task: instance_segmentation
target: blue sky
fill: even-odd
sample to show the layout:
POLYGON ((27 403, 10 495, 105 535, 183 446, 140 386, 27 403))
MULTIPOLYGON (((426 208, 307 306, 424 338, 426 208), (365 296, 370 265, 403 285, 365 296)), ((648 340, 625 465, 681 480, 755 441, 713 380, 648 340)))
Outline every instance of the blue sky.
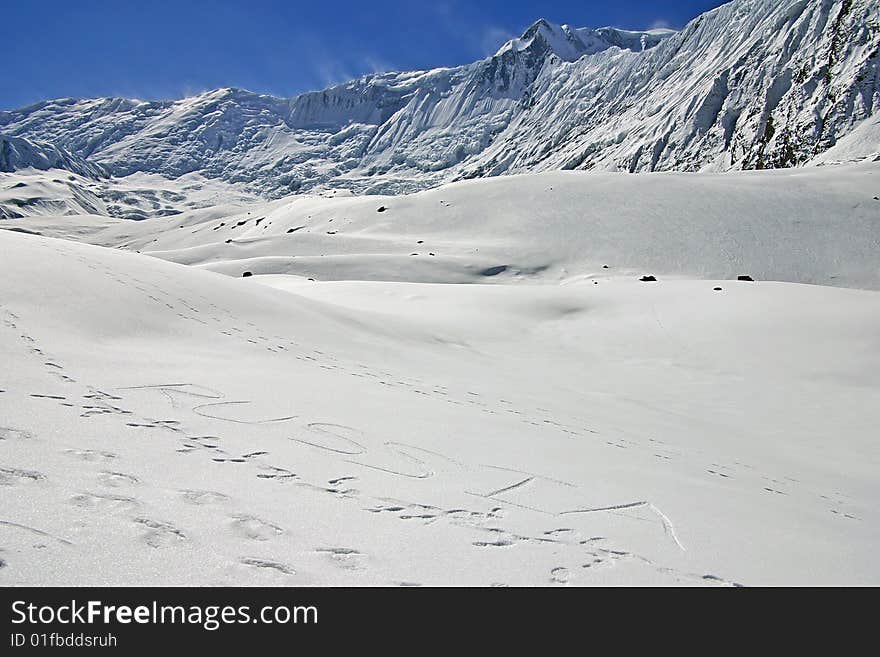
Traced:
POLYGON ((43 99, 61 97, 123 96, 147 99, 176 98, 228 85, 284 96, 320 88, 378 70, 409 70, 463 64, 492 53, 507 39, 518 34, 539 17, 580 27, 616 26, 636 29, 660 26, 679 28, 701 12, 723 4, 722 0, 558 0, 545 2, 510 0, 440 0, 433 2, 393 0, 302 2, 295 0, 19 0, 5 4, 2 12, 7 40, 3 56, 3 82, 0 86, 0 109, 14 108, 43 99))

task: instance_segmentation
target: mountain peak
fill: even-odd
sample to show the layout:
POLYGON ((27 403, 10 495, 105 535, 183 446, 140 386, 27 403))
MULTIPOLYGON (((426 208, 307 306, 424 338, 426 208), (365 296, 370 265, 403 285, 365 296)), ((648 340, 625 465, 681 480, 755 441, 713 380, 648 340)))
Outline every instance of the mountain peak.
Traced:
POLYGON ((560 27, 543 18, 539 18, 526 29, 520 38, 525 40, 533 38, 539 31, 548 31, 552 32, 560 27))
POLYGON ((642 31, 626 30, 610 27, 596 29, 584 28, 573 28, 566 24, 558 25, 544 18, 540 18, 529 26, 520 37, 509 41, 497 51, 496 56, 509 52, 529 51, 540 55, 551 53, 565 61, 574 61, 585 55, 602 51, 612 47, 617 47, 625 50, 640 51, 646 50, 658 44, 664 39, 676 33, 672 30, 656 30, 642 31))
POLYGON ((541 18, 528 27, 520 37, 509 41, 500 48, 496 55, 502 55, 507 52, 518 52, 529 51, 541 55, 551 52, 566 61, 574 61, 585 53, 585 47, 573 30, 566 25, 559 25, 552 23, 546 19, 541 18))
MULTIPOLYGON (((5 135, 55 145, 120 177, 141 170, 175 177, 192 172, 248 185, 255 191, 271 195, 341 187, 362 193, 402 193, 453 180, 558 168, 642 171, 763 168, 804 165, 839 142, 835 158, 875 154, 875 142, 861 136, 842 143, 861 121, 880 115, 876 54, 880 45, 880 6, 876 0, 734 0, 691 21, 682 31, 572 28, 541 18, 491 57, 457 67, 418 72, 377 74, 285 100, 228 88, 177 101, 143 103, 121 99, 49 101, 16 110, 0 111, 0 130, 5 135)), ((6 162, 49 162, 24 145, 16 145, 6 162)))

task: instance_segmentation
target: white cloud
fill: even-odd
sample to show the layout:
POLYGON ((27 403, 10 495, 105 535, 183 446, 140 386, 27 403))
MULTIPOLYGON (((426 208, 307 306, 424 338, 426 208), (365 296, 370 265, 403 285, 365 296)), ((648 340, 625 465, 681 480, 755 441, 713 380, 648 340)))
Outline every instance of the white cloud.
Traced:
POLYGON ((399 70, 393 63, 392 63, 385 60, 380 57, 370 54, 363 56, 363 60, 366 70, 372 73, 380 73, 399 70))
POLYGON ((472 13, 461 8, 455 0, 442 0, 429 5, 437 18, 437 23, 447 34, 478 56, 487 56, 493 54, 507 41, 519 35, 511 33, 509 29, 493 24, 478 25, 472 13))
POLYGON ((480 49, 483 54, 488 56, 495 53, 503 44, 517 36, 513 34, 507 29, 497 26, 488 26, 483 29, 480 41, 480 49))

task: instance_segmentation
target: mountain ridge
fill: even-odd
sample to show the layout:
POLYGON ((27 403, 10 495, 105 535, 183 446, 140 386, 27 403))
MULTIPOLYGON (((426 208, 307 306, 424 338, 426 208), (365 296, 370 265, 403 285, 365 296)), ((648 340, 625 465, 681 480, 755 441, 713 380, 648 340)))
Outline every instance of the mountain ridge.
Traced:
POLYGON ((880 108, 880 9, 871 0, 736 0, 696 17, 681 32, 572 28, 541 19, 486 59, 457 67, 399 73, 380 73, 287 99, 227 87, 177 101, 137 101, 125 99, 60 99, 0 113, 0 133, 54 144, 122 176, 137 172, 159 173, 172 178, 193 172, 235 183, 245 183, 266 197, 335 187, 368 194, 406 193, 461 179, 555 169, 590 169, 638 172, 755 169, 805 165, 829 149, 880 108))
POLYGON ((36 141, 20 137, 8 137, 0 134, 0 172, 8 173, 24 168, 33 168, 38 170, 61 169, 92 179, 107 178, 110 174, 103 166, 90 162, 51 143, 36 141))

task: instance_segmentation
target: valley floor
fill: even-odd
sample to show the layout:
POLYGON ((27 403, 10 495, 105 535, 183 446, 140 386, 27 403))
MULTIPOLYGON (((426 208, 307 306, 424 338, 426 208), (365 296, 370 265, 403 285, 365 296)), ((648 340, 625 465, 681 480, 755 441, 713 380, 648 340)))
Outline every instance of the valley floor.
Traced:
MULTIPOLYGON (((278 237, 245 236, 245 259, 224 257, 231 214, 209 209, 131 224, 103 217, 36 217, 6 221, 0 235, 0 563, 0 585, 644 585, 878 584, 880 532, 880 292, 803 283, 838 275, 855 287, 876 288, 878 270, 866 245, 845 235, 824 250, 808 245, 790 257, 769 230, 753 263, 743 263, 740 211, 708 232, 692 212, 673 215, 696 245, 708 234, 706 254, 686 244, 665 261, 632 231, 616 251, 575 258, 590 242, 569 223, 556 228, 557 249, 501 228, 483 238, 463 216, 443 228, 433 214, 405 236, 393 215, 416 199, 322 199, 296 215, 296 198, 233 214, 278 237), (786 267, 789 282, 738 282, 727 275, 786 267), (409 251, 450 250, 445 264, 420 266, 409 251), (281 246, 301 220, 314 231, 286 256, 281 246), (332 254, 327 217, 353 226, 332 254), (648 261, 659 282, 638 281, 639 258, 648 261), (605 270, 598 263, 615 254, 624 264, 605 270)), ((776 237, 794 222, 817 222, 839 196, 841 212, 826 219, 877 240, 870 168, 834 176, 803 205, 825 203, 816 213, 779 214, 776 237)), ((478 196, 469 183, 417 195, 425 204, 461 207, 478 196)), ((572 185, 558 205, 564 220, 583 179, 536 177, 533 190, 572 185)), ((530 196, 521 213, 552 211, 530 196)), ((772 188, 784 197, 791 189, 771 176, 772 188)))

